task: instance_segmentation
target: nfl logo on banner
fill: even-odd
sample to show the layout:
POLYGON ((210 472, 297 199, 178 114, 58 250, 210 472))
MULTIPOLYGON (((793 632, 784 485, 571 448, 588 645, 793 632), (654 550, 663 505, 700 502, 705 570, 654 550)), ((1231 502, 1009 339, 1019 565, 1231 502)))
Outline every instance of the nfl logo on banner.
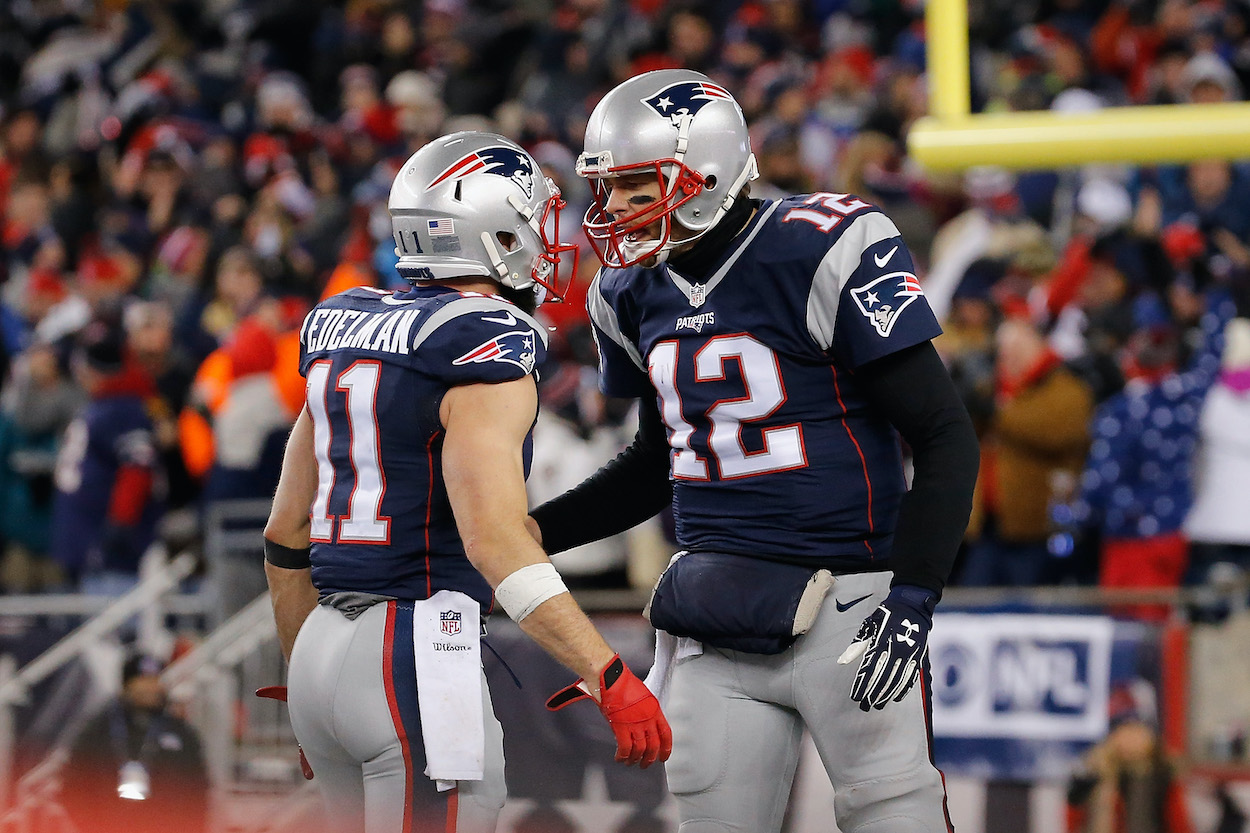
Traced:
POLYGON ((440 612, 440 624, 442 633, 451 636, 458 634, 461 630, 461 613, 458 611, 449 610, 440 612))

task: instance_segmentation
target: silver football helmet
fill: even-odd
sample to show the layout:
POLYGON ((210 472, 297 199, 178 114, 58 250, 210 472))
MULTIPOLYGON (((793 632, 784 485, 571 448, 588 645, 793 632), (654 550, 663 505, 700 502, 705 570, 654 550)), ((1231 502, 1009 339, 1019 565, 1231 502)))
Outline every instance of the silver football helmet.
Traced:
POLYGON ((537 162, 517 144, 497 134, 467 131, 447 135, 428 143, 409 158, 395 178, 390 193, 389 206, 400 274, 412 282, 471 276, 486 277, 514 290, 542 286, 550 296, 560 298, 576 271, 577 245, 559 243, 559 213, 565 206, 558 188, 543 174, 537 162))
POLYGON ((674 246, 695 240, 714 226, 733 203, 743 186, 758 175, 743 112, 730 93, 701 73, 683 69, 650 71, 619 84, 600 101, 589 118, 583 152, 577 162, 577 174, 589 178, 595 197, 582 224, 601 262, 610 267, 628 266, 656 256, 662 262, 674 246), (654 173, 661 187, 661 200, 624 216, 614 216, 606 210, 613 177, 654 173), (659 237, 636 240, 637 232, 659 220, 659 237), (692 233, 673 240, 673 220, 692 233))

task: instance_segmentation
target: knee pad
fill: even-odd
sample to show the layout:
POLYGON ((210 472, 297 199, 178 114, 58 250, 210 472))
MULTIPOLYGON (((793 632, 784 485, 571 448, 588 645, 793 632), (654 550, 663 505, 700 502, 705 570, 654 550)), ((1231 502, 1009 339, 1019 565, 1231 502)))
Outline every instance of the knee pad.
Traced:
POLYGON ((861 783, 837 791, 835 795, 835 815, 839 828, 847 833, 948 833, 952 830, 947 812, 945 790, 940 776, 934 769, 927 773, 915 773, 895 779, 886 779, 861 783))

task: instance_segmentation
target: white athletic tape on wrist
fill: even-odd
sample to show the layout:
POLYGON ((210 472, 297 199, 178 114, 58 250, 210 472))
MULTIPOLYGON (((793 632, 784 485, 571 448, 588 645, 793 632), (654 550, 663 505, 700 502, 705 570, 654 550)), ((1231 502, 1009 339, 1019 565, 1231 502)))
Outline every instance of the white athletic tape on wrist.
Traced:
POLYGON ((554 566, 549 562, 525 566, 509 574, 495 589, 495 596, 497 600, 513 621, 519 623, 534 611, 542 603, 555 596, 569 592, 554 566))

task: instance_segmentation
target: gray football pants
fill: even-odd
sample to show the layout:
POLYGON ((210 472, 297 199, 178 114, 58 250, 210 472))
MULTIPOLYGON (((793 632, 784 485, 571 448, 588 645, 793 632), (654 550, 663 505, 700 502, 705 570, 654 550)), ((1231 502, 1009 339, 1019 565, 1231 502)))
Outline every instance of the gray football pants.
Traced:
POLYGON ((677 799, 681 833, 774 833, 780 829, 790 794, 804 728, 810 732, 835 790, 834 814, 841 833, 950 833, 944 781, 930 759, 928 681, 922 678, 903 700, 866 713, 849 696, 859 663, 840 665, 835 661, 853 639, 862 621, 887 595, 891 573, 840 575, 826 597, 814 626, 789 649, 777 655, 750 654, 705 646, 703 655, 680 660, 673 670, 665 711, 674 731, 674 749, 665 769, 670 789, 677 799), (837 609, 865 596, 842 612, 837 609))
POLYGON ((317 606, 300 629, 291 658, 288 681, 290 716, 294 731, 311 766, 325 806, 324 831, 332 833, 423 833, 428 832, 493 833, 505 796, 502 727, 495 717, 484 674, 482 681, 486 749, 485 778, 480 781, 459 781, 457 788, 438 793, 434 782, 424 775, 425 763, 413 666, 412 603, 393 602, 374 605, 353 621, 331 607, 317 606))

